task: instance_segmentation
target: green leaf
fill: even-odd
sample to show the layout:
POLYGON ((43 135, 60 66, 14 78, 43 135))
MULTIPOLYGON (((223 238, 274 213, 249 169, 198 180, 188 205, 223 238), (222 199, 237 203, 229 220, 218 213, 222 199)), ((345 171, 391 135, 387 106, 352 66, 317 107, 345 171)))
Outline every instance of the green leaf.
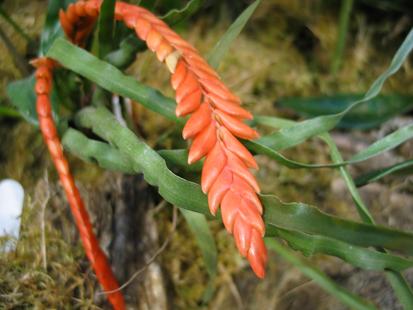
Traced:
POLYGON ((133 164, 129 157, 125 155, 118 150, 103 142, 87 138, 83 133, 72 128, 68 128, 65 132, 62 138, 62 144, 66 150, 85 161, 96 163, 101 167, 105 169, 127 173, 133 173, 133 164))
POLYGON ((402 143, 412 138, 413 136, 413 125, 408 125, 403 127, 399 129, 379 140, 374 143, 351 158, 352 161, 359 161, 367 159, 372 157, 379 153, 392 149, 396 147, 402 143))
POLYGON ((180 208, 180 210, 186 221, 190 229, 194 235, 202 254, 204 263, 210 279, 205 292, 204 297, 205 295, 204 302, 207 302, 210 297, 212 297, 214 286, 214 282, 216 277, 218 260, 217 259, 217 250, 216 246, 215 241, 210 230, 205 216, 202 214, 180 208))
POLYGON ((210 277, 215 277, 217 272, 217 250, 216 246, 215 241, 210 230, 206 219, 204 215, 192 211, 186 210, 181 208, 180 210, 185 218, 188 225, 195 237, 199 247, 200 247, 204 260, 207 271, 210 277))
POLYGON ((217 68, 220 62, 223 57, 228 51, 230 46, 236 38, 240 33, 254 12, 257 7, 260 3, 260 0, 256 0, 246 9, 244 11, 235 21, 229 28, 222 37, 216 44, 210 53, 209 52, 208 61, 212 67, 217 68))
POLYGON ((161 17, 167 24, 172 25, 177 24, 187 19, 198 11, 202 6, 204 2, 204 0, 191 0, 187 2, 187 3, 183 8, 179 9, 173 9, 168 12, 168 13, 161 17))
POLYGON ((259 139, 259 142, 277 150, 285 149, 294 146, 303 142, 309 138, 320 134, 334 128, 343 117, 351 110, 360 104, 370 100, 377 96, 381 90, 385 81, 398 71, 408 56, 413 47, 413 29, 412 29, 396 53, 388 69, 375 80, 363 98, 353 103, 346 109, 341 112, 340 113, 317 117, 301 122, 294 126, 288 128, 284 128, 270 136, 259 139))
MULTIPOLYGON (((104 108, 84 108, 77 116, 76 121, 78 125, 92 129, 96 134, 116 147, 133 161, 135 173, 143 172, 146 181, 150 184, 158 187, 161 195, 172 204, 182 208, 205 214, 209 214, 206 197, 202 192, 199 185, 188 181, 174 174, 168 169, 164 160, 153 150, 135 136, 133 132, 117 123, 113 115, 104 108)), ((399 251, 413 256, 413 234, 399 231, 385 227, 353 222, 325 214, 316 208, 302 203, 284 203, 274 196, 266 195, 260 195, 261 200, 265 208, 264 218, 267 225, 267 236, 276 235, 274 229, 279 228, 298 231, 309 234, 321 235, 363 247, 378 246, 399 251)))
POLYGON ((112 44, 113 44, 114 33, 115 21, 114 15, 115 11, 115 6, 116 0, 103 0, 102 4, 101 4, 98 22, 98 53, 101 58, 105 57, 113 48, 112 44))
POLYGON ((334 74, 338 71, 341 65, 342 60, 345 48, 346 39, 348 31, 348 27, 351 13, 353 5, 353 0, 341 0, 341 5, 339 23, 339 28, 336 46, 333 56, 331 64, 331 73, 334 74))
MULTIPOLYGON (((346 114, 337 125, 338 128, 353 129, 369 129, 377 126, 397 115, 407 112, 413 108, 413 96, 391 95, 380 95, 370 100, 357 106, 346 114)), ((363 95, 343 94, 343 95, 312 97, 305 98, 295 97, 282 98, 278 101, 281 107, 289 107, 301 115, 307 117, 312 117, 330 114, 337 113, 349 107, 351 103, 360 99, 363 95)))
POLYGON ((402 271, 413 266, 413 260, 409 260, 404 258, 376 251, 353 245, 328 237, 317 235, 311 235, 295 231, 290 231, 278 228, 276 231, 278 236, 287 241, 291 248, 301 251, 306 256, 311 256, 317 253, 325 254, 338 257, 354 266, 368 270, 373 270, 382 271, 386 269, 391 269, 395 271, 402 271))
POLYGON ((283 258, 292 264, 296 267, 307 276, 319 285, 325 290, 337 298, 344 304, 348 306, 352 309, 358 309, 362 310, 369 309, 376 309, 373 305, 350 292, 338 285, 326 275, 321 271, 304 260, 297 257, 288 249, 280 244, 276 240, 266 238, 266 245, 272 250, 276 252, 283 258))
POLYGON ((41 35, 39 54, 39 56, 44 56, 57 37, 63 36, 63 32, 60 25, 59 17, 59 13, 60 9, 65 9, 68 4, 75 2, 75 0, 49 0, 48 3, 47 13, 45 23, 41 35))
POLYGON ((179 124, 183 125, 185 120, 175 115, 175 101, 162 95, 160 92, 144 85, 138 82, 132 77, 124 75, 122 72, 113 66, 101 60, 84 50, 72 44, 66 40, 58 38, 48 52, 48 56, 59 61, 62 65, 94 82, 103 88, 109 91, 137 101, 146 107, 154 111, 179 124))
POLYGON ((38 122, 36 108, 36 97, 34 91, 34 87, 35 83, 33 74, 26 79, 15 81, 9 84, 7 88, 7 94, 12 103, 19 111, 24 118, 29 122, 37 126, 38 122))
MULTIPOLYGON (((29 122, 38 127, 38 121, 36 109, 36 96, 34 92, 35 79, 33 74, 31 76, 22 80, 18 80, 10 83, 7 87, 6 91, 9 98, 12 103, 18 110, 23 117, 29 122)), ((57 99, 55 91, 52 91, 51 99, 53 115, 55 120, 58 121, 58 118, 56 113, 57 109, 57 99)))
POLYGON ((413 160, 409 160, 399 163, 395 164, 388 167, 382 168, 377 170, 371 171, 365 174, 360 176, 355 179, 355 183, 357 187, 360 187, 370 183, 375 182, 384 177, 392 174, 404 172, 412 173, 413 171, 413 160))

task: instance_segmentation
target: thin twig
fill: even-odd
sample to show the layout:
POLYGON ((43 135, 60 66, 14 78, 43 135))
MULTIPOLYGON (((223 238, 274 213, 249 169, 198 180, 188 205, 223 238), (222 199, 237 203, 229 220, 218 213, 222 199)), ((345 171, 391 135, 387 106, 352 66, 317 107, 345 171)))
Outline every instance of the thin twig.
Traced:
POLYGON ((170 242, 176 229, 178 216, 177 215, 177 209, 178 208, 174 207, 173 212, 172 227, 170 232, 162 245, 143 267, 135 272, 127 281, 118 288, 113 290, 109 291, 98 292, 97 295, 110 294, 121 290, 125 288, 130 284, 144 271, 149 267, 149 265, 153 263, 162 252, 163 252, 170 242))
POLYGON ((40 215, 41 237, 41 245, 40 243, 41 250, 42 264, 45 271, 47 270, 47 258, 46 237, 46 231, 45 218, 46 208, 48 203, 50 199, 50 191, 47 170, 45 171, 44 182, 44 189, 45 197, 42 197, 42 199, 37 198, 37 202, 40 206, 40 215))

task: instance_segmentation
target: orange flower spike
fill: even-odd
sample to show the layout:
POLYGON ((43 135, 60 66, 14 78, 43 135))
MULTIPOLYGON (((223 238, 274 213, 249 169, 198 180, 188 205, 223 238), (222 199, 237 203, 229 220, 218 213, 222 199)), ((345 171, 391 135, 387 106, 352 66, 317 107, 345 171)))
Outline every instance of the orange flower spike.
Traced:
MULTIPOLYGON (((202 190, 208 194, 208 202, 211 213, 215 214, 221 204, 225 227, 233 233, 240 253, 248 259, 254 272, 260 277, 264 277, 267 254, 262 237, 264 233, 264 225, 261 217, 262 205, 256 194, 259 190, 258 182, 247 168, 258 168, 256 161, 246 148, 235 138, 254 139, 258 137, 258 133, 243 123, 241 119, 252 119, 252 114, 240 106, 240 99, 236 96, 222 83, 217 74, 199 54, 196 49, 174 32, 161 20, 145 9, 122 2, 116 2, 115 14, 116 20, 123 20, 127 26, 135 30, 138 37, 147 43, 149 49, 156 53, 157 58, 166 64, 172 74, 171 83, 176 92, 177 107, 176 112, 177 116, 191 115, 183 131, 183 138, 193 139, 189 153, 188 161, 192 163, 206 156, 202 176, 202 190)), ((71 12, 79 12, 94 21, 100 8, 101 0, 90 0, 86 2, 79 2, 70 8, 69 16, 63 16, 63 26, 68 34, 73 35, 74 26, 66 22, 76 20, 71 12)), ((70 38, 79 45, 86 35, 70 38)))

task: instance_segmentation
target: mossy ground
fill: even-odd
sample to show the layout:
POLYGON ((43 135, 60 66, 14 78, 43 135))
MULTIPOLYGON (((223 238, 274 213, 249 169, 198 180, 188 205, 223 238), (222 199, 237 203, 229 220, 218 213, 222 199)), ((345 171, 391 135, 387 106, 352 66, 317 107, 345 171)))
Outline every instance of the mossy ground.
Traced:
MULTIPOLYGON (((327 5, 322 1, 295 1, 272 0, 263 2, 246 28, 231 48, 218 70, 223 79, 243 100, 248 108, 256 113, 297 118, 293 113, 278 108, 277 99, 286 96, 304 96, 352 92, 364 93, 374 79, 385 69, 403 37, 396 31, 399 20, 387 19, 379 25, 371 21, 365 11, 355 10, 341 69, 334 75, 330 74, 330 64, 337 36, 338 5, 327 5)), ((59 188, 47 153, 37 129, 22 121, 1 120, 0 131, 2 142, 0 149, 0 179, 7 177, 19 180, 25 186, 27 197, 22 222, 22 229, 16 252, 0 255, 0 304, 6 308, 28 308, 46 306, 52 308, 93 308, 95 282, 76 236, 71 228, 72 223, 59 188), (49 191, 57 194, 42 216, 40 196, 49 191), (42 252, 42 232, 46 234, 47 264, 45 270, 42 252), (45 170, 49 173, 50 182, 45 184, 45 170)), ((210 309, 238 308, 242 305, 250 309, 288 306, 295 287, 307 281, 293 269, 271 254, 267 280, 260 282, 253 277, 245 261, 239 257, 232 240, 217 221, 210 224, 217 242, 219 254, 219 274, 216 281, 217 291, 210 303, 210 309)), ((264 192, 274 194, 286 201, 301 201, 319 206, 323 210, 342 216, 357 218, 348 195, 343 194, 338 172, 331 170, 292 170, 263 157, 259 157, 260 170, 257 175, 264 192)), ((208 279, 199 250, 185 222, 181 219, 171 242, 159 259, 172 284, 174 305, 180 309, 197 308, 208 279)), ((223 9, 220 17, 199 16, 182 29, 181 33, 205 55, 230 25, 223 9)), ((184 143, 178 140, 171 123, 167 122, 160 116, 138 107, 139 127, 150 145, 168 147, 184 143)), ((3 6, 17 20, 33 39, 37 39, 42 25, 45 2, 25 2, 19 6, 12 1, 5 1, 3 6)), ((167 71, 146 51, 127 72, 138 76, 141 81, 171 95, 167 71)), ((287 157, 304 162, 326 162, 330 159, 325 145, 315 139, 284 153, 287 157)), ((410 92, 413 72, 408 61, 397 75, 386 83, 384 92, 410 92)), ((96 185, 103 171, 90 164, 85 164, 70 157, 78 183, 96 185)), ((11 80, 20 78, 20 74, 14 66, 7 51, 1 50, 1 95, 4 99, 4 86, 11 80)), ((385 195, 391 196, 392 189, 385 184, 379 198, 364 192, 380 222, 387 223, 389 218, 382 215, 382 200, 385 195)), ((339 277, 341 273, 352 271, 334 259, 318 256, 314 259, 320 263, 321 268, 339 277)), ((165 209, 155 216, 161 239, 165 239, 170 232, 170 210, 165 209)), ((337 304, 319 291, 313 293, 310 304, 325 309, 337 304)), ((6 31, 16 44, 20 53, 24 55, 28 46, 6 26, 6 31)), ((368 140, 379 133, 374 131, 363 138, 368 140)), ((353 137, 344 133, 349 140, 353 137)), ((404 151, 408 156, 412 151, 404 151)))

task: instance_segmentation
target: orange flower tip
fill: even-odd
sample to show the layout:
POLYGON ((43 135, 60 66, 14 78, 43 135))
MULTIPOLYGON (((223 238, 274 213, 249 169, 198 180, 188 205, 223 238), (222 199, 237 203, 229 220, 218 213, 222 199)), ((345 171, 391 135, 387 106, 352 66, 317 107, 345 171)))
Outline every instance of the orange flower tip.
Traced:
POLYGON ((244 115, 246 119, 251 120, 253 120, 254 116, 250 112, 246 111, 245 115, 244 115))
POLYGON ((257 277, 261 279, 264 279, 265 277, 265 270, 262 266, 259 270, 258 268, 254 270, 253 270, 257 277))
POLYGON ((213 216, 216 216, 217 210, 218 209, 215 209, 209 208, 210 212, 213 216))
POLYGON ((258 139, 260 136, 260 135, 257 131, 253 130, 254 133, 253 134, 252 140, 258 139))
POLYGON ((178 51, 174 51, 174 52, 168 55, 165 59, 165 63, 168 69, 171 73, 175 73, 175 70, 179 59, 181 55, 182 54, 178 51))
POLYGON ((184 115, 184 114, 179 108, 179 106, 178 106, 175 111, 176 116, 179 117, 183 117, 184 115))
POLYGON ((255 257, 254 258, 256 259, 249 259, 250 265, 253 271, 259 279, 264 279, 266 271, 265 270, 265 263, 255 257))
POLYGON ((198 154, 193 153, 189 153, 188 158, 188 164, 190 165, 194 163, 198 160, 198 154))

